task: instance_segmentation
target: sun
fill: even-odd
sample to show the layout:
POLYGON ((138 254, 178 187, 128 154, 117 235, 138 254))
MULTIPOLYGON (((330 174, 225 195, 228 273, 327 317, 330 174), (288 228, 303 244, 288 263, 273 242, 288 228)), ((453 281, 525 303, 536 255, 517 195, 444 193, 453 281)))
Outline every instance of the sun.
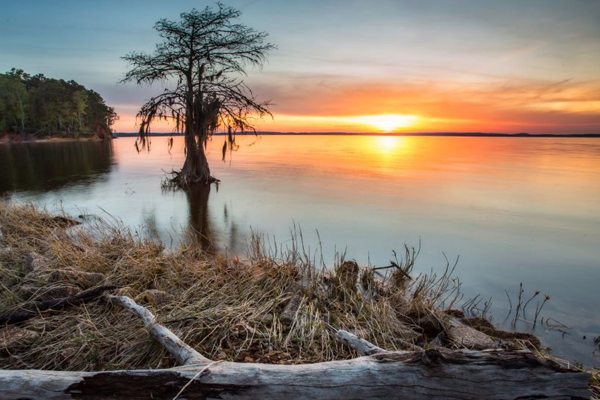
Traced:
POLYGON ((357 122, 370 126, 384 133, 391 133, 399 129, 412 127, 419 118, 413 115, 389 114, 382 114, 380 115, 374 115, 357 117, 357 122))

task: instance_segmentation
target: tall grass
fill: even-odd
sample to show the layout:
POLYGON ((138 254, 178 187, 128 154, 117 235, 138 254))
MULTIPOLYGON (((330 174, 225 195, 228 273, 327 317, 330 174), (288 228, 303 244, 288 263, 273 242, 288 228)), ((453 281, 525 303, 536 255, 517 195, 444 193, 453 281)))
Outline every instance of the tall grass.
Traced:
MULTIPOLYGON (((128 295, 152 310, 159 320, 187 343, 209 358, 248 362, 301 363, 350 358, 357 354, 335 340, 332 328, 348 330, 387 350, 411 349, 416 345, 424 347, 444 341, 445 310, 453 306, 459 297, 459 285, 450 262, 442 274, 425 274, 414 276, 413 265, 418 251, 409 247, 385 269, 363 268, 339 254, 333 266, 327 266, 317 252, 307 251, 299 230, 293 230, 291 244, 285 247, 269 241, 259 235, 253 235, 248 245, 248 255, 243 258, 207 254, 191 239, 175 250, 167 250, 156 239, 139 235, 115 221, 97 220, 74 226, 68 216, 55 216, 29 205, 0 203, 0 314, 13 310, 25 302, 66 295, 103 283, 118 284, 120 293, 128 295), (283 315, 293 298, 296 302, 290 318, 283 315)), ((148 335, 139 319, 120 308, 99 300, 78 306, 44 313, 16 327, 0 327, 0 338, 13 335, 13 340, 0 346, 0 368, 32 368, 74 370, 90 370, 170 367, 175 363, 148 335), (23 339, 14 340, 18 332, 23 339)))

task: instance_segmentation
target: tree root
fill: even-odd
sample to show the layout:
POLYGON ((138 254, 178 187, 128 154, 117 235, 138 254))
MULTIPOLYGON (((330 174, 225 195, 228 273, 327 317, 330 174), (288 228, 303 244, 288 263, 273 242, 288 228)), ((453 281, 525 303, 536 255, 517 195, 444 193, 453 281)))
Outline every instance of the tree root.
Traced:
POLYGON ((210 185, 214 183, 219 185, 220 180, 210 175, 207 180, 199 177, 191 179, 184 174, 180 171, 173 170, 166 175, 161 182, 161 187, 165 190, 176 190, 181 189, 186 190, 193 186, 198 185, 210 185))

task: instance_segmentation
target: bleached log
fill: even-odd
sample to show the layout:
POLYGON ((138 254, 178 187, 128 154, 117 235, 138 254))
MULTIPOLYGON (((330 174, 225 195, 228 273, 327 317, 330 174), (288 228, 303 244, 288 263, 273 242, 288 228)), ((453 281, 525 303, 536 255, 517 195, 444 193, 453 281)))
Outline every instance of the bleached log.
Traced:
POLYGON ((206 364, 212 361, 203 356, 180 339, 170 330, 157 322, 156 317, 146 308, 137 304, 134 300, 127 296, 122 296, 110 295, 106 297, 111 301, 118 304, 140 317, 151 336, 169 352, 177 361, 180 365, 199 364, 206 364))
POLYGON ((185 366, 170 369, 97 372, 66 372, 31 370, 0 371, 0 399, 10 400, 25 399, 171 399, 188 383, 178 399, 330 399, 398 399, 409 400, 432 399, 485 399, 490 400, 531 399, 587 399, 590 395, 588 388, 589 374, 562 368, 554 363, 538 359, 530 352, 485 352, 465 350, 429 350, 422 352, 388 352, 349 360, 300 365, 281 365, 223 362, 211 365, 185 366))
POLYGON ((347 345, 357 351, 361 355, 369 355, 386 352, 386 350, 379 347, 366 340, 359 337, 347 331, 343 330, 335 330, 335 336, 337 340, 347 345))
POLYGON ((551 360, 539 358, 529 351, 485 351, 434 349, 410 352, 388 352, 346 331, 337 331, 336 335, 358 351, 372 355, 348 360, 299 365, 283 365, 224 362, 212 362, 184 343, 167 328, 157 323, 153 314, 126 296, 106 296, 111 300, 141 317, 150 334, 170 352, 183 366, 169 369, 90 372, 45 371, 37 370, 0 370, 0 398, 9 400, 43 398, 48 399, 174 399, 208 399, 212 398, 231 399, 283 398, 287 400, 304 399, 400 399, 407 400, 430 399, 531 399, 535 398, 558 399, 589 399, 589 374, 564 367, 551 360))
POLYGON ((445 330, 451 342, 458 346, 470 349, 480 350, 491 349, 499 347, 498 342, 488 335, 473 328, 463 323, 458 319, 453 317, 448 322, 448 328, 445 330))

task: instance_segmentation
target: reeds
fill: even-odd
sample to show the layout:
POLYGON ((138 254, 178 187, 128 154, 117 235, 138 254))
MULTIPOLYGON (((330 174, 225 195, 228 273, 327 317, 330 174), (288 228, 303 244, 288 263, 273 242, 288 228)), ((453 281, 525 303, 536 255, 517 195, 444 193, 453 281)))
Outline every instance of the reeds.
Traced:
MULTIPOLYGON (((528 305, 542 293, 538 290, 536 290, 526 299, 522 296, 526 293, 522 281, 519 285, 519 290, 517 295, 513 316, 513 305, 509 293, 505 290, 509 305, 509 309, 505 318, 505 323, 510 317, 511 321, 511 328, 516 329, 518 322, 524 322, 532 325, 531 329, 535 329, 539 320, 544 326, 544 319, 541 315, 542 310, 545 305, 550 299, 549 295, 545 294, 542 299, 537 301, 534 313, 533 318, 529 319, 526 312, 528 305)), ((545 326, 552 329, 553 325, 549 320, 553 320, 547 318, 547 322, 545 326)), ((555 330, 561 330, 568 327, 561 323, 556 321, 560 325, 560 329, 555 330)))
POLYGON ((593 400, 594 399, 600 399, 600 369, 593 369, 591 372, 591 376, 590 387, 592 391, 593 400))

